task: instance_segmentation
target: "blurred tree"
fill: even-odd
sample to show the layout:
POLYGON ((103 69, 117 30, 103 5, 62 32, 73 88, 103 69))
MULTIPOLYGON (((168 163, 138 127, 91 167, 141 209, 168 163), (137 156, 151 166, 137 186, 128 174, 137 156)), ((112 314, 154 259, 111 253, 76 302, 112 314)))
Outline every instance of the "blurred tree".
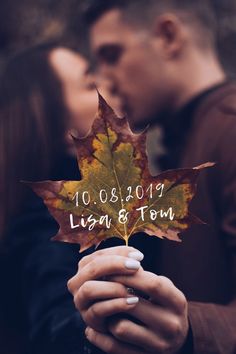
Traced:
POLYGON ((225 68, 229 74, 236 75, 236 68, 235 64, 236 60, 236 0, 212 0, 212 4, 216 14, 216 18, 218 23, 218 46, 221 59, 223 64, 225 68))
POLYGON ((52 0, 21 0, 19 3, 14 0, 1 0, 0 5, 0 61, 4 63, 4 59, 30 46, 42 43, 46 41, 54 41, 58 40, 65 42, 74 47, 86 52, 86 31, 80 19, 81 7, 84 1, 74 0, 62 0, 58 1, 52 0))
MULTIPOLYGON (((22 0, 18 2, 14 0, 0 0, 0 65, 4 62, 5 58, 29 46, 41 43, 50 40, 60 40, 65 42, 72 46, 81 50, 86 54, 88 53, 86 31, 81 19, 81 9, 88 0, 22 0)), ((235 63, 236 59, 236 0, 211 0, 214 12, 215 11, 218 24, 219 44, 219 51, 224 65, 229 73, 236 73, 235 63)))

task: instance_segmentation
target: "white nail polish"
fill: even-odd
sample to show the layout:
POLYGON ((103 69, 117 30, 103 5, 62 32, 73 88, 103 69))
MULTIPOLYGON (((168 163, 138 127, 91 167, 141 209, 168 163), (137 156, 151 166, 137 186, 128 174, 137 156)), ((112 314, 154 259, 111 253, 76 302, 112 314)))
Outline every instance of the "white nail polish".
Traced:
POLYGON ((128 297, 126 300, 126 301, 128 305, 132 305, 138 303, 139 302, 139 298, 137 297, 128 297))
POLYGON ((144 257, 143 253, 142 253, 139 251, 132 251, 134 252, 130 252, 128 255, 128 257, 134 259, 138 261, 142 261, 144 257))
POLYGON ((132 259, 129 259, 125 261, 125 267, 129 269, 136 270, 140 268, 140 262, 137 261, 132 259))

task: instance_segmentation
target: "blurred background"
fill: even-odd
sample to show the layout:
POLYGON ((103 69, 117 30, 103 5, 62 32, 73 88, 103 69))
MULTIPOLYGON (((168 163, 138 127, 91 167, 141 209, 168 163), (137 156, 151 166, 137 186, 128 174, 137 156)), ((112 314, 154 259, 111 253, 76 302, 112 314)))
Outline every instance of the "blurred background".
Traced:
POLYGON ((6 60, 15 54, 33 45, 37 45, 49 41, 59 41, 67 43, 76 49, 78 48, 82 51, 86 51, 86 30, 81 21, 80 15, 83 7, 86 1, 74 0, 23 0, 19 1, 11 0, 0 0, 0 70, 2 69, 6 60))
MULTIPOLYGON (((86 56, 89 56, 89 51, 87 29, 82 20, 82 12, 89 0, 23 0, 19 1, 13 0, 0 0, 0 73, 1 73, 8 59, 29 47, 47 42, 57 42, 64 43, 73 48, 78 50, 86 56)), ((212 11, 215 12, 218 23, 218 48, 221 60, 227 72, 232 76, 236 76, 236 0, 212 0, 212 11)), ((157 132, 153 131, 153 138, 150 138, 150 150, 157 151, 158 149, 157 132)), ((4 353, 10 354, 16 352, 18 343, 15 339, 15 342, 8 341, 8 351, 4 353), (10 343, 13 349, 9 348, 10 343)), ((6 338, 4 332, 0 331, 0 343, 6 338)), ((0 269, 2 267, 0 257, 0 269)), ((1 279, 3 285, 5 279, 1 279)), ((4 352, 2 350, 0 346, 0 353, 4 352)))
MULTIPOLYGON (((80 49, 84 54, 88 54, 88 49, 86 35, 86 29, 81 20, 81 13, 88 0, 23 0, 19 1, 11 0, 1 0, 0 5, 0 70, 2 69, 7 58, 24 49, 30 46, 42 43, 49 40, 57 40, 64 41, 74 47, 80 49)), ((218 20, 219 42, 219 49, 222 60, 227 71, 232 74, 236 74, 236 0, 212 0, 213 11, 215 11, 218 20)))

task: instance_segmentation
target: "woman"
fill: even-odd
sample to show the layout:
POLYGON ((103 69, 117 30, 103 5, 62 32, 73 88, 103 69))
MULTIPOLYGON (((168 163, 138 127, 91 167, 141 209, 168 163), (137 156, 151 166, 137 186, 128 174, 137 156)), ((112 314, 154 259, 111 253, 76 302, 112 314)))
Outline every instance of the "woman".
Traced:
POLYGON ((47 45, 31 49, 17 56, 9 62, 1 79, 0 92, 0 234, 5 246, 5 262, 2 255, 2 282, 1 303, 5 311, 4 327, 8 323, 17 333, 22 345, 22 352, 18 340, 14 343, 6 337, 7 353, 13 352, 44 353, 80 353, 84 347, 84 328, 79 314, 75 309, 65 283, 76 270, 78 259, 78 246, 61 244, 50 242, 50 238, 56 234, 57 226, 38 197, 19 181, 23 180, 66 179, 76 179, 80 178, 71 140, 68 133, 72 129, 83 135, 88 131, 97 110, 97 94, 88 75, 88 66, 85 60, 74 51, 55 45, 47 45))
POLYGON ((95 114, 97 106, 97 99, 95 91, 92 87, 86 74, 87 64, 83 58, 73 51, 64 48, 47 46, 31 49, 12 60, 7 67, 1 81, 1 91, 0 100, 1 116, 0 125, 1 162, 2 196, 3 212, 1 216, 1 235, 8 218, 7 213, 18 212, 22 198, 17 196, 22 190, 27 191, 17 182, 22 179, 45 179, 55 166, 55 162, 61 160, 61 156, 66 154, 72 143, 65 139, 67 130, 74 128, 82 133, 86 132, 95 114), (37 155, 37 163, 34 162, 37 155))

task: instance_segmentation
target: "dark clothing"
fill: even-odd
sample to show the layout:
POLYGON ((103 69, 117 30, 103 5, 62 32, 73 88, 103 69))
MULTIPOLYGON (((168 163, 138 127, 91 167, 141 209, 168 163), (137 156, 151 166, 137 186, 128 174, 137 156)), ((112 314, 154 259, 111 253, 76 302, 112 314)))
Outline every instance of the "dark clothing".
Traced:
POLYGON ((236 85, 228 83, 209 91, 195 99, 173 118, 172 125, 176 128, 172 132, 172 139, 167 139, 169 146, 168 168, 177 167, 192 167, 210 161, 218 163, 215 167, 202 172, 199 179, 197 193, 191 205, 191 211, 209 225, 196 225, 183 234, 184 242, 180 245, 166 241, 161 244, 161 253, 158 263, 159 272, 170 278, 184 293, 189 301, 189 313, 194 339, 194 353, 210 354, 217 353, 236 353, 236 161, 235 157, 236 149, 236 85), (185 126, 186 122, 188 133, 186 135, 185 126))
MULTIPOLYGON (((130 244, 142 251, 146 256, 143 262, 144 269, 169 277, 185 294, 189 302, 189 314, 194 343, 194 354, 234 354, 236 350, 236 161, 235 157, 236 149, 236 84, 225 84, 200 96, 175 115, 165 128, 168 133, 166 140, 169 153, 162 161, 165 168, 180 167, 193 167, 209 161, 217 162, 216 167, 203 171, 200 176, 197 194, 191 205, 191 211, 209 225, 196 225, 183 234, 183 243, 179 244, 140 235, 132 237, 130 244)), ((17 265, 19 289, 17 295, 13 292, 14 298, 19 297, 23 300, 24 310, 27 315, 26 328, 30 336, 29 354, 80 354, 84 353, 84 325, 79 313, 75 310, 72 299, 66 288, 66 282, 76 272, 79 259, 78 246, 52 242, 48 239, 55 234, 57 226, 40 202, 36 198, 31 209, 14 224, 9 232, 8 238, 11 242, 11 262, 17 265)), ((107 247, 120 244, 119 239, 110 239, 100 247, 107 247)))

